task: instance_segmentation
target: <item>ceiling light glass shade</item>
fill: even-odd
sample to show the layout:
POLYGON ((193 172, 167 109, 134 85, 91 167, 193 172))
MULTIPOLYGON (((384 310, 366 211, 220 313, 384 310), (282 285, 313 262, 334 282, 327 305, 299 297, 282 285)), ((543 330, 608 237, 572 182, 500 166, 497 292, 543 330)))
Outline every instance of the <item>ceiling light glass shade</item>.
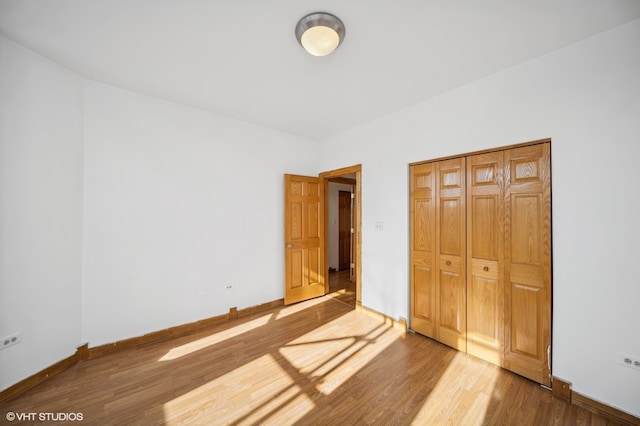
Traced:
POLYGON ((333 15, 327 13, 317 12, 302 18, 298 23, 295 30, 297 40, 309 53, 315 56, 326 56, 335 50, 343 41, 345 34, 345 27, 341 20, 333 15))

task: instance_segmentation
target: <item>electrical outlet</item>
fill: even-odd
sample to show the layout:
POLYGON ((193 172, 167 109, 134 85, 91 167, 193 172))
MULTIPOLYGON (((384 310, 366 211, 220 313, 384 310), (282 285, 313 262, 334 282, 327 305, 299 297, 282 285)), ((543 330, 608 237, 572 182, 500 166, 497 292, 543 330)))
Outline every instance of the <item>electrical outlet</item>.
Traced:
POLYGON ((0 340, 0 350, 4 349, 19 343, 22 341, 22 332, 18 332, 4 337, 0 340))
POLYGON ((640 371, 640 357, 636 356, 629 355, 624 353, 619 353, 618 356, 618 363, 620 364, 636 370, 640 371))
POLYGON ((225 290, 232 290, 233 288, 233 284, 227 284, 225 288, 227 289, 225 290))

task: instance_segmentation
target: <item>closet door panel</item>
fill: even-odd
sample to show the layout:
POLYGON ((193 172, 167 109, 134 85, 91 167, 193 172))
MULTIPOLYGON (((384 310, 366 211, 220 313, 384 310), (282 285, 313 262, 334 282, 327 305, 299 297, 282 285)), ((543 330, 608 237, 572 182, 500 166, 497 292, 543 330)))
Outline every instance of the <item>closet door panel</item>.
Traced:
POLYGON ((466 260, 466 232, 465 161, 464 157, 436 163, 437 208, 436 213, 436 247, 438 260, 436 264, 438 281, 436 288, 436 339, 461 351, 466 351, 466 260))
POLYGON ((547 143, 509 150, 505 154, 505 277, 506 281, 505 326, 505 368, 543 384, 550 385, 550 367, 549 363, 551 315, 551 202, 550 179, 550 144, 547 143))
POLYGON ((504 282, 503 278, 504 238, 503 228, 504 224, 503 180, 504 152, 495 152, 467 157, 467 219, 468 269, 469 277, 467 287, 467 352, 500 366, 503 362, 504 342, 504 282))
POLYGON ((540 338, 541 315, 540 308, 544 302, 543 297, 544 292, 541 288, 511 282, 511 327, 512 331, 511 336, 511 351, 520 355, 533 358, 540 358, 545 350, 543 346, 543 339, 540 338))
POLYGON ((511 263, 518 264, 536 266, 542 266, 542 258, 543 256, 541 244, 543 239, 541 233, 543 228, 542 217, 542 198, 541 194, 512 194, 510 201, 511 209, 511 236, 510 240, 511 248, 511 263))
POLYGON ((462 351, 466 351, 466 284, 461 274, 444 270, 440 270, 440 274, 438 282, 438 290, 439 296, 438 303, 439 317, 437 339, 443 343, 462 351))
POLYGON ((464 214, 463 201, 458 193, 454 197, 440 198, 440 234, 440 246, 439 255, 450 255, 459 259, 464 256, 463 250, 465 237, 462 233, 464 229, 464 214))
POLYGON ((417 332, 430 337, 435 338, 436 309, 435 268, 436 255, 435 250, 435 198, 436 194, 435 181, 435 166, 431 164, 414 165, 410 167, 410 194, 411 278, 411 328, 417 332))

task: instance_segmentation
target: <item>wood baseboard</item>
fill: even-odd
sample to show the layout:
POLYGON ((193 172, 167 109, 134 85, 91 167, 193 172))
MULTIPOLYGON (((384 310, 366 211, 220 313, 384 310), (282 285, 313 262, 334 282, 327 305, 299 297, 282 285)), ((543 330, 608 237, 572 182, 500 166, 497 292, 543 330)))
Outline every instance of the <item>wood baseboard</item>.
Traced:
POLYGON ((399 319, 395 319, 390 317, 375 310, 363 306, 360 302, 356 302, 356 310, 360 312, 364 313, 377 319, 383 322, 401 330, 406 333, 408 329, 406 319, 401 318, 399 319))
POLYGON ((554 397, 558 398, 570 403, 572 402, 572 392, 571 383, 553 376, 551 381, 552 385, 551 390, 554 397))
POLYGON ((230 308, 229 313, 225 315, 220 315, 202 320, 173 327, 166 329, 153 332, 140 336, 127 339, 108 344, 102 345, 89 349, 89 358, 92 359, 121 350, 146 344, 156 342, 186 335, 206 327, 223 323, 248 315, 284 305, 284 299, 277 300, 239 310, 235 307, 230 308))
POLYGON ((76 349, 76 353, 52 365, 29 377, 0 392, 0 402, 3 402, 15 397, 32 388, 44 382, 50 378, 62 372, 76 364, 86 356, 87 352, 87 344, 84 344, 76 349))
POLYGON ((618 409, 610 406, 587 396, 581 394, 573 390, 572 395, 571 403, 598 414, 613 421, 620 423, 621 425, 634 426, 640 426, 640 418, 618 409))
POLYGON ((245 308, 239 311, 238 312, 238 318, 261 312, 267 310, 284 306, 284 299, 278 299, 273 301, 265 303, 251 307, 245 308))
POLYGON ((214 317, 168 328, 163 330, 155 331, 147 334, 93 347, 89 349, 89 359, 97 358, 122 350, 150 343, 166 340, 171 338, 183 336, 192 332, 208 326, 219 324, 230 321, 230 315, 220 315, 214 317))
POLYGON ((640 418, 634 416, 618 409, 605 404, 586 396, 572 390, 572 384, 569 382, 554 376, 552 379, 552 386, 551 391, 553 396, 577 406, 579 406, 608 419, 624 425, 633 426, 640 426, 640 418))
POLYGON ((10 399, 28 390, 84 360, 97 358, 118 351, 150 343, 186 335, 206 327, 223 323, 256 313, 284 305, 284 298, 239 310, 231 308, 229 314, 221 315, 190 323, 181 325, 135 337, 122 340, 112 343, 89 348, 88 342, 76 348, 76 353, 54 364, 0 392, 0 403, 10 399))

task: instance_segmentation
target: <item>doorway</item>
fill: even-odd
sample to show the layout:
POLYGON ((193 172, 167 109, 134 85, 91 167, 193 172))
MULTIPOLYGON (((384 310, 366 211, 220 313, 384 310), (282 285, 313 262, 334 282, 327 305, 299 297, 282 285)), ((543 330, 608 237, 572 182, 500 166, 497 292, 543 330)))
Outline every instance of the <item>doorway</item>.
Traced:
POLYGON ((360 305, 360 219, 361 215, 360 204, 361 187, 360 182, 360 165, 323 173, 319 176, 324 180, 325 190, 325 219, 326 263, 328 271, 327 278, 327 292, 335 298, 355 307, 360 305))

